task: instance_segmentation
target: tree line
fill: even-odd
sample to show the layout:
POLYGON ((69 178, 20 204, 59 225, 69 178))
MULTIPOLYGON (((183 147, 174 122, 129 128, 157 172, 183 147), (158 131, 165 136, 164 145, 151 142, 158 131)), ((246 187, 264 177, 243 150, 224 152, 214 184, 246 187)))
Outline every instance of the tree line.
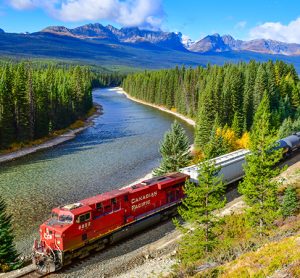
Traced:
POLYGON ((298 75, 293 65, 287 64, 281 61, 269 61, 265 63, 250 61, 249 63, 227 64, 223 66, 209 65, 205 68, 201 67, 193 68, 177 67, 169 70, 149 71, 128 75, 123 82, 123 88, 132 96, 154 104, 164 106, 196 120, 197 124, 195 138, 195 145, 201 149, 213 139, 211 131, 219 129, 217 133, 222 134, 222 129, 232 129, 236 136, 240 137, 251 129, 255 113, 265 93, 267 94, 270 100, 270 106, 272 117, 272 123, 273 128, 279 128, 283 121, 289 117, 293 120, 299 116, 300 92, 300 85, 298 75))
POLYGON ((0 65, 0 149, 8 148, 11 144, 31 141, 48 135, 56 130, 65 128, 77 120, 84 117, 93 105, 92 100, 92 88, 116 85, 120 84, 123 77, 116 73, 105 73, 96 71, 84 66, 62 65, 51 63, 9 62, 2 62, 0 65))

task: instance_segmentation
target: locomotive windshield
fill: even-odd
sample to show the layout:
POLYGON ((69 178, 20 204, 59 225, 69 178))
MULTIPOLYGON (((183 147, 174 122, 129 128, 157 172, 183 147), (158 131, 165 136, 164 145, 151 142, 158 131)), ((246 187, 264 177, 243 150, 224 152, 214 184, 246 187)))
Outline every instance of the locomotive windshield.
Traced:
POLYGON ((58 214, 56 213, 52 213, 51 216, 52 219, 57 220, 58 218, 58 214))
POLYGON ((61 222, 68 223, 72 223, 73 219, 72 216, 68 215, 59 215, 58 221, 59 220, 61 222))
POLYGON ((53 220, 54 220, 65 223, 72 223, 73 221, 73 217, 70 215, 59 215, 56 213, 52 213, 51 218, 53 220))

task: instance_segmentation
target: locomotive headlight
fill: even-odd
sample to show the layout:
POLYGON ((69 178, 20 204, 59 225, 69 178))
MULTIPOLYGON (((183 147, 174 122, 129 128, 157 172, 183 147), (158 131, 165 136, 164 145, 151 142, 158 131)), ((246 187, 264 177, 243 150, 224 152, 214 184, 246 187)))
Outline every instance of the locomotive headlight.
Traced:
POLYGON ((57 240, 57 243, 59 246, 61 242, 59 241, 61 240, 57 240))

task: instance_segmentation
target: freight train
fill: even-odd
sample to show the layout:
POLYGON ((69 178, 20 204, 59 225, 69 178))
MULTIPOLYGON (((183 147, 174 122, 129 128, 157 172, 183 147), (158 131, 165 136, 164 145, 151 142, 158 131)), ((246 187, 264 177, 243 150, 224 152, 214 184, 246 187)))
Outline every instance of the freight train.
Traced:
MULTIPOLYGON (((34 242, 32 260, 38 272, 42 274, 53 272, 70 263, 75 258, 83 258, 93 251, 101 250, 107 246, 160 222, 165 219, 176 215, 178 206, 184 197, 184 184, 189 179, 197 184, 198 166, 192 166, 181 169, 180 172, 149 179, 135 185, 101 194, 75 203, 54 208, 50 218, 39 227, 40 240, 34 242)), ((220 173, 225 183, 230 184, 242 178, 244 174, 243 165, 246 156, 251 151, 242 149, 213 159, 214 163, 221 168, 220 173)), ((299 132, 278 141, 278 147, 287 155, 298 149, 300 145, 300 132, 299 132)))

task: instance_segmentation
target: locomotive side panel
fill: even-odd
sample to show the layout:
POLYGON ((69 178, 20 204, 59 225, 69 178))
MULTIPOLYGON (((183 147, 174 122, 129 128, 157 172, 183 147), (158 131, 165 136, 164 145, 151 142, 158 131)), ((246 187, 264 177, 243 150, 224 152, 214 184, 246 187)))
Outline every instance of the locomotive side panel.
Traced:
POLYGON ((157 188, 157 186, 150 186, 148 187, 144 187, 134 191, 128 195, 128 211, 127 216, 129 217, 131 216, 136 217, 143 214, 155 209, 156 208, 160 205, 162 196, 157 188))

